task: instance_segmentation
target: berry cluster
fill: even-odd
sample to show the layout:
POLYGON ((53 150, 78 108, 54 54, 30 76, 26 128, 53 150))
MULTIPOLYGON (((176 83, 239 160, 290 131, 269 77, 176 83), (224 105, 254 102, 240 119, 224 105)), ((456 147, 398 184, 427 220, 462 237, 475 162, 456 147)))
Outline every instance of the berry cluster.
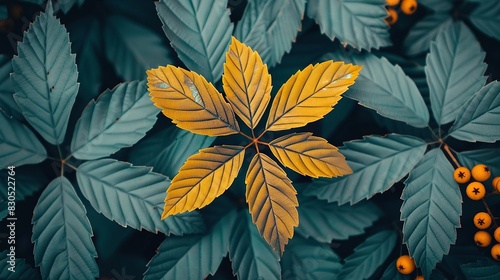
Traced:
POLYGON ((386 22, 390 25, 392 25, 396 23, 398 19, 398 11, 400 11, 405 14, 409 15, 413 14, 416 10, 418 5, 417 0, 386 0, 387 9, 388 15, 386 19, 386 22))

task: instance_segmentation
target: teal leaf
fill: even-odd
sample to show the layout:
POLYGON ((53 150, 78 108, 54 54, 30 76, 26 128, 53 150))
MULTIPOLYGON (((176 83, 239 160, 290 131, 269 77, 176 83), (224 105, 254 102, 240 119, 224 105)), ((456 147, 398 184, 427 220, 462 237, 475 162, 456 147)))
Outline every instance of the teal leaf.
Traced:
POLYGON ((247 210, 243 210, 239 212, 234 224, 229 241, 229 255, 232 265, 234 274, 238 276, 238 279, 279 279, 281 271, 278 255, 272 249, 266 241, 260 235, 247 210))
POLYGON ((497 142, 500 138, 500 124, 499 120, 500 112, 500 83, 493 81, 485 86, 471 97, 460 109, 458 113, 458 116, 450 130, 449 135, 457 139, 472 142, 480 141, 483 142, 497 142))
POLYGON ((496 1, 475 1, 477 5, 467 16, 470 21, 477 29, 479 31, 497 40, 500 40, 500 30, 497 28, 500 24, 500 17, 498 16, 500 13, 500 2, 496 1))
POLYGON ((479 261, 464 264, 460 265, 460 268, 466 277, 470 280, 493 280, 500 279, 500 265, 492 261, 487 260, 483 259, 477 260, 479 261))
POLYGON ((403 203, 401 209, 401 219, 404 223, 403 229, 404 241, 407 245, 410 255, 415 259, 415 263, 420 267, 425 278, 429 277, 436 264, 442 259, 443 255, 448 254, 451 244, 455 243, 457 235, 456 228, 460 227, 460 218, 462 210, 462 199, 458 184, 451 179, 454 169, 440 149, 436 148, 427 153, 424 157, 412 171, 405 182, 406 186, 402 195, 403 203))
POLYGON ((368 237, 366 240, 355 248, 353 254, 347 257, 338 278, 339 280, 344 279, 368 279, 385 261, 396 245, 397 237, 396 231, 388 230, 384 230, 368 237))
POLYGON ((355 48, 369 50, 391 45, 388 25, 385 21, 387 14, 385 7, 385 1, 377 0, 360 1, 356 0, 333 1, 327 0, 309 0, 307 6, 307 12, 308 16, 316 20, 320 27, 322 33, 333 39, 338 38, 342 43, 351 45, 355 48))
POLYGON ((408 275, 400 274, 396 266, 396 261, 392 261, 394 262, 391 262, 384 272, 380 280, 408 280, 413 279, 408 275))
POLYGON ((83 163, 77 168, 77 180, 82 193, 97 212, 125 227, 129 226, 138 230, 146 229, 151 232, 160 232, 167 234, 181 235, 187 233, 198 233, 204 230, 203 220, 197 211, 180 215, 176 215, 161 221, 161 215, 163 211, 165 192, 171 181, 163 175, 151 172, 151 168, 132 166, 131 164, 110 159, 102 159, 83 163))
POLYGON ((310 239, 306 239, 300 236, 294 236, 286 246, 281 262, 282 268, 282 279, 285 280, 302 279, 306 280, 321 279, 336 279, 340 271, 342 266, 340 258, 328 245, 310 239))
MULTIPOLYGON (((379 219, 382 213, 376 205, 370 202, 361 202, 354 205, 342 205, 340 206, 336 203, 329 203, 324 200, 319 200, 313 197, 299 196, 299 206, 298 208, 300 225, 295 229, 297 233, 306 238, 312 238, 319 242, 325 243, 329 243, 333 240, 347 240, 349 237, 359 235, 364 233, 366 228, 370 227, 375 221, 379 219)), ((315 186, 311 185, 306 188, 314 188, 315 186)))
POLYGON ((94 245, 91 240, 92 232, 91 226, 87 217, 85 208, 71 183, 65 177, 56 177, 46 188, 41 195, 33 213, 33 230, 32 239, 34 243, 34 257, 36 266, 40 266, 41 273, 43 279, 93 279, 99 275, 98 267, 95 259, 97 255, 94 245))
POLYGON ((434 11, 439 12, 448 12, 452 10, 454 6, 454 0, 419 0, 418 2, 419 6, 420 4, 434 11))
MULTIPOLYGON (((4 219, 8 214, 8 205, 7 201, 1 200, 0 201, 0 221, 4 219)), ((2 271, 4 271, 3 269, 2 271)))
POLYGON ((80 159, 90 160, 108 156, 116 152, 122 148, 131 146, 144 137, 146 132, 153 127, 156 121, 156 117, 159 111, 150 100, 145 81, 132 81, 134 82, 124 83, 119 85, 112 90, 108 90, 103 93, 96 102, 92 100, 83 112, 76 125, 71 144, 71 151, 73 156, 80 159))
POLYGON ((441 125, 454 121, 459 112, 459 108, 475 93, 483 87, 486 81, 484 74, 487 66, 483 61, 485 57, 485 53, 481 51, 481 46, 467 26, 461 22, 454 23, 456 24, 449 25, 437 36, 436 41, 431 43, 430 52, 427 56, 425 70, 430 92, 431 109, 436 120, 441 125))
POLYGON ((346 56, 338 52, 326 54, 323 58, 326 59, 341 60, 364 66, 354 85, 348 91, 344 93, 344 96, 356 100, 363 106, 376 110, 378 114, 388 118, 404 122, 416 127, 427 127, 429 120, 429 113, 426 105, 413 80, 407 76, 399 66, 391 64, 385 57, 379 58, 372 54, 346 56))
POLYGON ((192 133, 188 131, 172 126, 142 140, 133 147, 129 154, 129 161, 136 165, 153 166, 154 171, 172 178, 177 174, 180 168, 186 161, 188 157, 198 152, 199 150, 210 146, 216 138, 192 133))
MULTIPOLYGON (((19 202, 24 200, 47 185, 49 181, 46 170, 42 168, 36 168, 39 166, 24 166, 20 167, 17 167, 14 169, 15 173, 14 178, 15 176, 16 187, 15 200, 19 202)), ((4 190, 8 189, 8 181, 9 174, 7 173, 11 170, 3 169, 5 170, 0 170, 0 189, 4 190)), ((0 192, 0 200, 8 201, 7 191, 3 191, 5 192, 0 192)))
POLYGON ((479 149, 461 152, 456 154, 461 165, 465 166, 471 169, 477 164, 481 163, 486 165, 490 168, 492 176, 500 176, 500 148, 489 148, 485 149, 479 149))
POLYGON ((33 267, 26 263, 25 259, 19 258, 15 255, 15 272, 8 270, 9 266, 10 256, 7 255, 11 253, 9 250, 5 250, 0 253, 0 279, 7 280, 38 279, 38 275, 33 267))
POLYGON ((292 45, 301 27, 301 22, 305 8, 305 0, 279 0, 275 1, 259 0, 250 0, 245 9, 242 17, 236 26, 234 33, 235 37, 259 53, 263 61, 271 67, 281 62, 281 59, 284 54, 290 52, 292 45))
POLYGON ((18 44, 18 56, 14 56, 12 63, 14 72, 11 77, 15 92, 14 97, 26 119, 41 136, 48 142, 55 145, 60 144, 64 141, 70 114, 77 94, 79 85, 77 81, 78 75, 77 67, 75 63, 75 55, 71 53, 68 31, 53 14, 50 0, 45 12, 36 17, 35 21, 24 35, 24 41, 18 44))
POLYGON ((170 49, 162 37, 151 30, 129 19, 122 16, 113 15, 107 18, 103 31, 106 57, 111 61, 117 74, 127 81, 146 79, 146 70, 169 64, 173 64, 173 60, 170 57, 170 49))
POLYGON ((175 279, 196 280, 203 279, 209 275, 214 275, 218 268, 223 258, 227 255, 232 228, 237 215, 236 211, 233 210, 224 215, 219 221, 214 224, 211 230, 202 235, 170 236, 165 239, 157 250, 157 253, 147 265, 148 268, 144 275, 144 280, 166 280, 175 279))
POLYGON ((225 58, 225 54, 229 46, 234 25, 230 22, 229 11, 227 8, 227 0, 204 1, 198 0, 172 1, 162 0, 156 3, 156 7, 159 17, 163 24, 163 29, 171 44, 176 51, 181 61, 191 70, 203 76, 210 82, 215 82, 221 79, 225 58))
POLYGON ((361 140, 357 140, 345 143, 339 150, 346 158, 348 165, 352 168, 353 173, 345 176, 329 179, 320 179, 315 181, 306 191, 306 195, 313 195, 325 200, 338 202, 341 205, 347 203, 354 204, 364 199, 367 199, 378 193, 384 192, 401 179, 408 174, 424 155, 427 144, 421 139, 409 136, 393 134, 390 134, 384 137, 376 136, 366 136, 361 140))
POLYGON ((424 53, 428 51, 430 47, 431 41, 435 40, 438 34, 449 25, 453 24, 453 20, 451 15, 447 13, 434 13, 424 17, 413 26, 410 30, 408 34, 403 43, 403 49, 407 55, 414 56, 424 53))
POLYGON ((45 148, 30 129, 16 119, 8 117, 5 113, 0 110, 0 170, 10 165, 17 166, 38 163, 46 159, 47 155, 45 148))
POLYGON ((14 94, 14 89, 10 77, 11 72, 13 71, 12 68, 11 59, 6 55, 0 55, 0 110, 2 110, 9 116, 13 116, 18 119, 22 119, 22 113, 19 107, 15 101, 13 96, 14 94))

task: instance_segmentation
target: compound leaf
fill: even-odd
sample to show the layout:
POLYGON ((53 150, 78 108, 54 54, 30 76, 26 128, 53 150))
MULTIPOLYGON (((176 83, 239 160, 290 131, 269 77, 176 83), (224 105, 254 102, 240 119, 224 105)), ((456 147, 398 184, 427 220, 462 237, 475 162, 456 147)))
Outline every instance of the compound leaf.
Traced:
POLYGON ((462 199, 458 184, 450 179, 454 169, 441 150, 436 148, 428 152, 412 171, 405 182, 406 186, 402 194, 403 204, 401 208, 401 219, 404 223, 403 229, 404 241, 407 245, 410 254, 415 260, 416 265, 421 268, 424 277, 428 278, 436 265, 450 249, 450 244, 454 244, 456 239, 456 230, 460 225, 460 218, 462 210, 462 199))
POLYGON ((496 27, 500 24, 500 20, 498 16, 500 12, 500 2, 496 1, 475 1, 476 6, 467 16, 470 21, 477 29, 479 31, 497 40, 500 40, 500 30, 496 27))
POLYGON ((480 259, 479 261, 463 264, 461 264, 460 267, 461 270, 468 279, 475 280, 494 280, 500 278, 500 266, 496 263, 488 260, 480 259))
POLYGON ((64 177, 57 177, 43 191, 33 212, 33 229, 32 240, 34 244, 34 257, 36 266, 40 266, 41 273, 43 279, 93 279, 99 276, 98 267, 96 261, 97 253, 91 239, 92 231, 90 223, 86 215, 86 210, 70 182, 64 177))
POLYGON ((271 98, 271 77, 267 69, 267 65, 264 65, 258 53, 241 43, 236 38, 232 37, 232 41, 229 50, 226 54, 226 61, 224 65, 223 86, 226 96, 236 113, 244 122, 249 127, 254 129, 260 120, 271 98))
POLYGON ((173 66, 169 66, 165 67, 161 67, 147 71, 148 79, 148 89, 155 105, 162 110, 163 114, 171 119, 179 127, 195 133, 211 136, 220 136, 238 133, 239 127, 233 111, 230 105, 224 99, 221 93, 210 83, 202 76, 194 72, 173 66))
POLYGON ((389 230, 384 230, 368 237, 366 240, 354 249, 354 253, 345 259, 345 263, 339 275, 338 279, 368 279, 378 268, 382 264, 383 264, 396 245, 397 237, 396 232, 389 230))
POLYGON ((360 140, 343 143, 345 145, 338 150, 346 157, 348 165, 352 168, 353 173, 344 177, 329 179, 321 179, 314 182, 306 191, 306 195, 313 195, 321 199, 338 202, 341 205, 347 203, 354 204, 364 199, 368 199, 377 193, 383 193, 410 172, 423 156, 427 147, 427 143, 421 139, 410 136, 391 134, 384 137, 376 136, 367 136, 360 140))
POLYGON ((292 128, 301 127, 311 122, 321 119, 325 115, 330 112, 341 98, 343 93, 352 85, 359 74, 362 67, 350 64, 345 64, 342 62, 327 61, 313 65, 310 65, 303 69, 296 72, 286 83, 282 85, 273 101, 270 111, 266 126, 267 130, 273 131, 286 130, 292 128))
POLYGON ((419 21, 410 29, 408 34, 403 42, 403 49, 407 55, 411 56, 415 56, 419 54, 424 53, 428 51, 431 43, 436 38, 439 33, 449 25, 453 24, 453 17, 448 13, 433 13, 424 17, 419 21))
POLYGON ((245 182, 247 186, 246 191, 246 198, 252 218, 253 223, 257 226, 259 232, 275 251, 279 251, 282 255, 285 246, 293 236, 294 227, 298 226, 298 210, 297 212, 298 201, 296 195, 296 191, 293 187, 284 170, 279 165, 266 155, 258 152, 251 161, 246 175, 245 182))
POLYGON ((485 54, 481 49, 481 46, 467 26, 462 21, 448 26, 437 36, 436 41, 431 43, 430 52, 427 56, 426 61, 426 76, 430 91, 430 98, 432 111, 435 118, 439 124, 444 124, 454 121, 458 114, 461 106, 475 93, 482 88, 486 81, 486 77, 483 76, 487 66, 483 61, 485 54))
POLYGON ((10 78, 11 73, 13 72, 12 67, 11 59, 7 55, 1 54, 0 57, 0 109, 4 111, 8 116, 13 116, 18 119, 22 119, 22 113, 19 107, 15 101, 13 96, 14 94, 14 90, 13 85, 10 78))
POLYGON ((135 81, 121 84, 112 90, 107 90, 98 98, 97 102, 92 100, 85 109, 76 124, 71 144, 71 151, 73 156, 79 159, 91 160, 108 156, 125 147, 130 147, 142 138, 148 130, 152 128, 156 121, 156 116, 159 111, 150 101, 145 81, 140 82, 135 81))
POLYGON ((300 174, 316 178, 321 177, 328 177, 328 178, 340 176, 352 173, 352 171, 345 160, 344 156, 340 153, 336 147, 330 144, 324 139, 320 137, 312 136, 312 133, 293 133, 277 138, 269 143, 269 147, 271 151, 278 159, 282 164, 300 174))
POLYGON ((41 13, 30 26, 29 30, 25 33, 23 42, 18 44, 18 56, 14 56, 12 63, 14 72, 11 76, 15 91, 14 98, 22 111, 25 118, 42 137, 51 144, 61 144, 64 140, 71 110, 78 92, 79 85, 77 81, 78 75, 77 67, 75 63, 75 55, 71 53, 68 31, 53 14, 52 4, 48 3, 45 13, 41 13))
POLYGON ((234 27, 230 20, 229 11, 227 8, 227 0, 204 1, 200 0, 172 1, 162 0, 156 3, 156 7, 159 17, 163 24, 163 29, 182 62, 191 70, 200 74, 212 82, 218 81, 221 77, 225 55, 231 40, 231 35, 234 27))
POLYGON ((307 8, 308 16, 316 20, 320 27, 322 33, 324 33, 333 40, 336 37, 345 45, 349 44, 358 49, 364 49, 369 50, 391 45, 388 26, 384 19, 387 17, 387 12, 384 6, 384 1, 372 0, 366 1, 350 0, 340 1, 318 0, 309 0, 307 8))
POLYGON ((206 206, 228 189, 238 174, 244 159, 245 148, 239 146, 226 145, 207 148, 201 150, 196 154, 188 158, 185 164, 180 168, 179 172, 173 179, 170 186, 167 191, 164 210, 161 218, 164 219, 169 216, 187 211, 192 211, 206 206))
POLYGON ((19 258, 15 256, 15 251, 13 252, 15 265, 15 272, 8 270, 11 266, 10 267, 9 261, 11 260, 9 255, 13 253, 5 249, 5 251, 0 252, 1 256, 0 261, 0 279, 8 280, 31 279, 37 279, 37 274, 35 269, 26 263, 25 259, 19 258))

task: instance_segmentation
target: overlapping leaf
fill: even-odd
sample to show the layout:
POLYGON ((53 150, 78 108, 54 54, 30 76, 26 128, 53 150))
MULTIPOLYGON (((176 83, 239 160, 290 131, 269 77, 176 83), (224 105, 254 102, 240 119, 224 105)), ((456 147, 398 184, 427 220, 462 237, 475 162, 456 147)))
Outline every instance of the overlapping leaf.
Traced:
POLYGON ((231 40, 231 35, 234 27, 230 20, 229 11, 227 8, 227 0, 208 1, 196 0, 174 1, 162 0, 156 3, 156 7, 159 17, 163 24, 163 29, 182 62, 191 70, 197 72, 212 82, 218 81, 221 77, 225 55, 231 40))
POLYGON ((231 107, 224 99, 211 83, 207 82, 203 76, 174 66, 167 66, 147 71, 148 79, 148 88, 150 92, 151 98, 155 105, 162 110, 163 114, 172 119, 177 126, 195 133, 211 136, 219 136, 233 134, 239 132, 239 127, 233 111, 231 107))
POLYGON ((500 266, 492 261, 481 259, 476 262, 473 262, 460 265, 460 268, 464 274, 468 279, 475 280, 494 280, 500 278, 500 266))
MULTIPOLYGON (((46 169, 31 165, 25 166, 19 166, 15 168, 15 174, 14 176, 17 188, 15 194, 15 200, 19 202, 24 200, 46 186, 49 182, 46 169)), ((13 177, 8 174, 9 170, 5 169, 0 171, 0 188, 4 190, 8 190, 8 177, 13 177)), ((0 192, 0 200, 8 201, 8 195, 7 191, 3 191, 5 192, 0 192)))
POLYGON ((312 133, 296 133, 283 136, 274 140, 269 143, 269 147, 271 151, 278 159, 282 164, 300 174, 316 178, 319 177, 336 177, 352 173, 352 171, 345 160, 344 155, 341 154, 336 147, 330 144, 324 139, 320 137, 312 136, 312 133))
POLYGON ((368 1, 348 0, 341 1, 319 0, 309 0, 307 8, 308 16, 316 20, 320 27, 322 32, 327 34, 331 39, 338 38, 342 43, 351 45, 356 48, 369 50, 373 48, 377 49, 391 44, 387 23, 384 20, 387 14, 383 1, 372 0, 368 1))
POLYGON ((73 156, 79 159, 83 159, 90 160, 108 156, 124 147, 130 147, 143 137, 148 130, 152 128, 156 121, 156 116, 159 111, 156 107, 151 104, 145 82, 135 82, 119 84, 115 89, 106 91, 101 95, 97 101, 92 100, 85 109, 77 123, 74 132, 71 144, 71 151, 73 156))
POLYGON ((33 232, 32 239, 35 244, 34 249, 35 264, 41 268, 42 279, 93 279, 99 276, 98 267, 95 258, 97 254, 91 239, 92 231, 89 221, 86 216, 86 210, 70 182, 65 177, 58 177, 52 181, 42 193, 34 210, 33 217, 33 232))
POLYGON ((481 32, 497 40, 500 40, 500 30, 497 28, 500 23, 500 19, 497 14, 500 14, 500 2, 496 1, 475 1, 477 6, 469 13, 467 15, 468 18, 473 25, 481 32))
POLYGON ((409 275, 405 275, 399 272, 396 266, 396 261, 394 261, 390 263, 384 272, 381 278, 381 280, 408 280, 412 279, 409 275))
POLYGON ((250 213, 252 214, 252 220, 258 228, 259 232, 275 251, 279 251, 282 254, 289 239, 293 237, 294 227, 298 226, 298 212, 296 208, 298 204, 295 190, 283 169, 275 162, 265 154, 257 153, 251 161, 246 175, 245 182, 247 186, 246 191, 246 200, 249 206, 250 213))
POLYGON ((15 91, 14 98, 22 111, 25 118, 42 137, 51 144, 61 144, 64 140, 71 110, 78 92, 79 85, 77 81, 78 75, 75 59, 75 55, 71 54, 69 37, 65 28, 53 14, 52 3, 48 2, 46 12, 39 15, 24 36, 23 42, 18 44, 18 55, 12 59, 12 63, 14 72, 11 76, 15 91))
POLYGON ((8 116, 13 116, 18 119, 22 119, 22 113, 19 107, 13 98, 14 90, 10 77, 11 72, 13 71, 12 68, 11 59, 6 55, 2 54, 0 57, 0 109, 4 111, 8 116))
POLYGON ((403 43, 403 49, 407 55, 414 56, 428 51, 431 43, 436 38, 440 31, 444 29, 449 25, 453 24, 453 17, 448 13, 434 13, 427 15, 418 21, 410 30, 403 43))
POLYGON ((310 65, 303 69, 296 72, 279 90, 272 104, 266 126, 267 130, 273 131, 286 130, 292 128, 301 127, 309 123, 320 119, 332 110, 334 105, 341 99, 343 93, 352 85, 359 74, 361 67, 350 64, 345 64, 342 62, 327 61, 313 65, 310 65))
POLYGON ((26 263, 25 259, 19 258, 15 255, 15 251, 13 252, 15 259, 15 263, 14 272, 8 270, 9 266, 10 256, 7 255, 13 253, 8 250, 3 250, 5 251, 0 252, 0 256, 2 256, 0 259, 0 279, 8 280, 31 279, 37 279, 37 275, 36 270, 32 268, 29 264, 26 263))
POLYGON ((243 162, 245 147, 226 145, 202 149, 200 152, 188 158, 185 164, 180 168, 179 172, 173 179, 170 186, 167 191, 162 219, 172 215, 201 208, 211 203, 214 199, 222 194, 232 183, 237 176, 243 162))
POLYGON ((500 124, 499 120, 500 108, 500 83, 494 81, 485 86, 470 98, 460 109, 458 113, 458 116, 449 132, 451 136, 457 139, 473 142, 479 141, 484 142, 494 142, 500 140, 500 124))
POLYGON ((445 124, 454 121, 459 113, 459 108, 475 93, 485 84, 486 78, 484 75, 487 65, 483 63, 485 53, 481 51, 481 46, 467 26, 462 21, 448 26, 437 36, 436 41, 431 43, 430 52, 427 57, 425 70, 430 92, 431 107, 435 118, 439 124, 445 124))
POLYGON ((321 179, 314 182, 306 191, 306 195, 313 195, 329 201, 335 201, 341 204, 349 203, 354 204, 364 199, 369 198, 378 193, 384 192, 410 172, 423 156, 427 146, 426 142, 418 138, 403 135, 391 134, 384 137, 376 136, 369 136, 365 137, 361 140, 346 142, 339 150, 347 159, 348 164, 354 173, 340 178, 328 179, 321 179))
POLYGON ((425 278, 429 277, 436 264, 442 259, 443 255, 448 254, 450 248, 450 244, 454 244, 457 236, 456 230, 460 225, 460 218, 462 210, 462 197, 457 183, 449 179, 454 169, 441 150, 436 148, 428 152, 412 171, 405 182, 406 186, 402 194, 403 204, 401 208, 401 220, 405 222, 403 227, 404 241, 408 247, 410 255, 415 259, 416 265, 420 267, 425 278))
POLYGON ((471 169, 477 164, 481 163, 486 165, 490 168, 491 174, 494 174, 494 176, 498 176, 495 174, 500 174, 500 148, 489 148, 485 149, 479 149, 461 152, 456 154, 461 165, 465 166, 471 169))
POLYGON ((188 213, 170 217, 163 222, 161 218, 164 198, 164 193, 170 184, 170 180, 165 176, 152 172, 150 167, 137 167, 125 162, 121 162, 111 159, 102 159, 94 161, 88 161, 79 166, 77 173, 78 184, 82 193, 89 201, 95 210, 110 219, 125 227, 129 226, 138 230, 145 229, 152 232, 160 232, 167 234, 181 235, 187 233, 198 233, 204 230, 202 218, 197 212, 188 213))

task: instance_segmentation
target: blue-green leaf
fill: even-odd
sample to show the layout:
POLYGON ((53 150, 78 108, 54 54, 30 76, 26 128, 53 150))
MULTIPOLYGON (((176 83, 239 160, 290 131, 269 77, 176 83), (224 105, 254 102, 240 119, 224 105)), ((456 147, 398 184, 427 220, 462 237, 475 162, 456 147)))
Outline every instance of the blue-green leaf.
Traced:
POLYGON ((466 277, 470 280, 495 280, 500 279, 500 265, 492 261, 481 259, 476 262, 473 262, 460 265, 460 268, 466 277))
POLYGON ((225 59, 225 55, 231 40, 231 36, 234 26, 231 22, 229 16, 229 11, 227 8, 227 0, 218 0, 208 1, 196 0, 174 1, 162 0, 156 3, 156 7, 159 17, 163 24, 163 29, 182 62, 191 70, 203 76, 210 82, 215 82, 221 79, 225 59))
POLYGON ((41 268, 42 279, 93 279, 99 275, 98 267, 95 258, 97 254, 91 239, 92 229, 87 217, 85 208, 75 191, 71 183, 65 177, 56 177, 46 188, 40 197, 33 213, 33 235, 35 264, 41 268))
POLYGON ((61 144, 64 140, 71 110, 78 92, 79 85, 77 81, 78 75, 77 67, 75 63, 75 55, 71 53, 69 37, 66 29, 53 14, 52 5, 48 1, 46 12, 39 15, 24 36, 24 41, 18 44, 18 55, 12 59, 12 63, 14 72, 11 76, 15 91, 14 97, 22 111, 25 118, 42 137, 51 144, 61 144))
POLYGON ((125 227, 129 226, 138 230, 145 229, 152 232, 161 232, 167 234, 181 235, 187 233, 198 233, 204 231, 204 223, 198 212, 190 212, 180 215, 175 215, 161 221, 161 215, 163 211, 165 192, 171 181, 163 175, 151 172, 151 168, 132 166, 131 164, 110 159, 102 159, 83 163, 77 168, 77 180, 83 195, 88 199, 95 210, 110 219, 125 227))
POLYGON ((214 224, 210 231, 202 235, 170 236, 163 241, 158 249, 156 254, 147 265, 148 268, 144 275, 144 280, 166 280, 175 279, 196 280, 203 279, 210 274, 214 275, 218 268, 223 258, 227 255, 232 228, 237 215, 236 211, 233 210, 221 218, 218 222, 214 224))
POLYGON ((453 17, 448 13, 434 13, 428 15, 424 17, 413 26, 410 30, 408 34, 403 43, 403 49, 407 55, 414 56, 428 51, 430 47, 431 41, 433 41, 442 30, 453 23, 453 17))
POLYGON ((127 81, 138 80, 146 79, 146 70, 169 64, 173 64, 173 60, 170 57, 170 49, 167 44, 160 36, 151 30, 136 23, 122 16, 113 15, 107 18, 103 33, 104 37, 105 51, 106 56, 112 63, 117 74, 127 81))
POLYGON ((454 0, 419 0, 418 2, 419 6, 420 4, 425 6, 425 7, 437 12, 448 12, 452 10, 454 6, 454 0))
POLYGON ((152 166, 154 171, 172 178, 177 174, 180 168, 186 161, 188 157, 196 153, 201 149, 210 146, 216 138, 192 133, 188 131, 172 126, 157 133, 148 138, 143 139, 132 148, 129 155, 129 161, 136 165, 152 166))
POLYGON ((384 137, 376 136, 368 136, 363 138, 363 140, 357 140, 345 143, 339 150, 346 158, 348 165, 352 168, 353 173, 342 177, 316 180, 306 191, 306 195, 313 195, 325 200, 338 202, 341 205, 347 203, 354 204, 364 199, 370 198, 374 195, 385 191, 408 174, 424 155, 427 144, 421 139, 409 136, 393 134, 390 134, 384 137))
POLYGON ((436 264, 442 259, 443 255, 448 254, 451 244, 455 243, 457 235, 456 230, 460 225, 460 218, 462 210, 462 199, 458 184, 450 178, 454 169, 441 150, 436 148, 428 152, 412 171, 405 182, 406 186, 401 197, 404 201, 401 210, 401 219, 404 223, 403 229, 404 241, 407 245, 410 255, 415 259, 416 265, 420 267, 425 278, 429 277, 436 264))
POLYGON ((0 221, 4 219, 8 214, 8 205, 7 201, 1 200, 0 201, 0 221))
POLYGON ((369 50, 391 45, 391 42, 388 30, 389 28, 384 19, 388 16, 385 7, 385 1, 381 0, 370 0, 366 1, 352 0, 337 1, 323 0, 309 0, 307 6, 307 12, 308 16, 315 19, 318 23, 321 29, 322 33, 324 33, 332 39, 337 38, 344 44, 348 44, 358 49, 364 49, 369 50))
POLYGON ((112 90, 108 90, 103 93, 96 102, 92 100, 82 114, 76 125, 71 144, 71 151, 73 156, 79 159, 83 159, 90 160, 108 156, 124 147, 130 147, 142 138, 148 130, 152 128, 156 121, 156 117, 159 111, 150 100, 145 81, 135 81, 121 84, 112 90))
POLYGON ((500 40, 500 30, 497 28, 500 24, 500 17, 498 16, 500 13, 500 1, 475 1, 477 5, 467 16, 470 21, 477 29, 479 31, 497 40, 500 40))
POLYGON ((7 280, 22 280, 26 279, 27 280, 38 279, 35 269, 25 262, 25 259, 19 258, 15 255, 16 252, 14 251, 14 264, 15 262, 14 272, 7 270, 11 267, 8 261, 11 261, 11 257, 7 254, 11 254, 10 250, 5 250, 0 253, 0 279, 7 280))
POLYGON ((354 253, 345 259, 345 263, 341 271, 338 279, 367 279, 377 270, 379 266, 383 264, 396 245, 397 237, 396 231, 388 230, 384 230, 369 237, 362 243, 354 249, 354 253))
MULTIPOLYGON (((15 201, 22 201, 33 194, 38 191, 43 187, 45 187, 49 182, 45 169, 39 168, 32 166, 24 166, 20 167, 16 167, 14 170, 15 172, 14 179, 15 177, 16 186, 15 201)), ((4 190, 8 190, 8 184, 9 170, 0 170, 0 189, 4 190)), ((8 201, 7 191, 3 191, 5 192, 0 192, 0 200, 8 201)))
POLYGON ((458 159, 461 165, 465 166, 471 169, 477 164, 481 163, 486 165, 490 168, 492 176, 500 176, 500 148, 488 148, 486 149, 480 149, 461 152, 457 154, 458 159))
MULTIPOLYGON (((374 204, 370 202, 364 202, 353 205, 344 205, 340 206, 336 203, 329 203, 324 200, 318 200, 317 198, 304 196, 299 195, 299 206, 298 208, 300 225, 294 230, 305 238, 311 237, 319 242, 329 243, 333 240, 346 240, 352 236, 363 234, 366 228, 371 226, 382 214, 379 208, 374 204)), ((314 184, 306 187, 309 188, 315 188, 314 184)))
POLYGON ((0 110, 2 110, 9 116, 13 116, 18 119, 22 119, 22 113, 19 107, 15 101, 13 96, 14 94, 14 89, 10 77, 11 72, 13 71, 12 68, 11 59, 6 55, 0 55, 0 110))
POLYGON ((232 265, 234 274, 238 276, 238 279, 279 279, 281 270, 278 256, 264 239, 260 235, 247 210, 244 210, 239 212, 232 230, 229 243, 229 255, 232 265))
POLYGON ((235 37, 259 53, 263 61, 271 67, 280 62, 283 55, 291 50, 293 41, 294 41, 301 26, 301 22, 305 8, 305 0, 278 0, 274 1, 262 0, 250 0, 245 9, 242 18, 238 23, 234 32, 235 37))
POLYGON ((500 138, 500 124, 499 120, 500 112, 500 83, 494 81, 485 86, 471 97, 460 109, 456 121, 450 129, 449 134, 456 139, 473 142, 479 141, 484 142, 497 142, 500 138))
POLYGON ((5 113, 0 110, 0 170, 10 165, 17 166, 28 164, 39 163, 47 158, 47 154, 44 147, 30 129, 16 119, 8 117, 5 113))
POLYGON ((340 257, 326 244, 320 243, 310 239, 306 239, 299 236, 294 236, 286 246, 281 263, 282 267, 282 279, 286 280, 299 279, 309 280, 318 279, 336 279, 342 267, 340 257))
POLYGON ((382 276, 381 280, 408 280, 413 279, 408 275, 406 275, 399 273, 398 269, 396 267, 396 261, 392 261, 394 262, 391 262, 384 272, 382 276))
POLYGON ((364 106, 376 110, 378 114, 388 118, 404 122, 416 127, 424 127, 428 125, 429 119, 429 113, 426 105, 413 80, 409 78, 399 66, 391 64, 385 57, 379 58, 372 54, 346 56, 339 52, 326 54, 323 59, 341 60, 364 66, 354 85, 343 95, 357 101, 364 106))
POLYGON ((480 45, 468 27, 463 22, 458 22, 454 24, 449 25, 437 36, 436 41, 431 43, 430 52, 427 56, 426 61, 426 76, 430 91, 430 97, 432 112, 438 124, 445 124, 454 121, 459 112, 459 108, 475 93, 482 88, 486 81, 484 74, 487 66, 483 61, 486 54, 481 49, 480 45))

